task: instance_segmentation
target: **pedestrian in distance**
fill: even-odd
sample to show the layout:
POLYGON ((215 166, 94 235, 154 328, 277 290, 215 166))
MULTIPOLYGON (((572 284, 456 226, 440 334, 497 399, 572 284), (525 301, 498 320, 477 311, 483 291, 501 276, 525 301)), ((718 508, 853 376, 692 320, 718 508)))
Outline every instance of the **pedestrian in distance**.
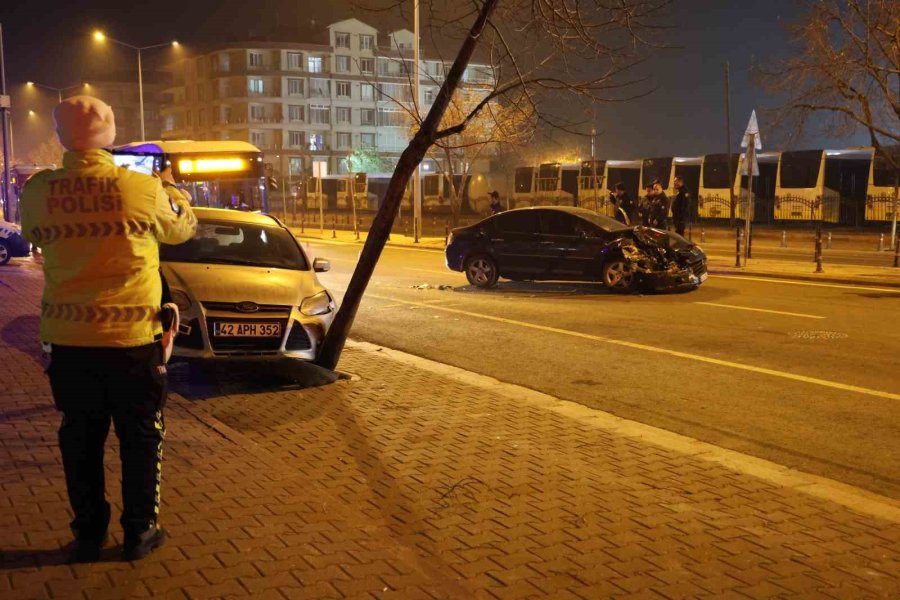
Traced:
POLYGON ((644 190, 645 194, 640 203, 638 209, 641 222, 643 226, 650 227, 654 216, 654 205, 655 201, 654 196, 653 184, 646 185, 644 190))
POLYGON ((168 195, 157 178, 116 166, 108 149, 114 142, 116 130, 112 108, 96 98, 76 95, 61 102, 53 111, 57 134, 65 151, 62 168, 38 173, 24 186, 21 202, 22 233, 43 251, 44 286, 40 333, 43 348, 51 354, 47 373, 56 408, 62 413, 59 441, 68 495, 74 518, 70 525, 74 534, 70 557, 71 562, 97 561, 106 538, 111 510, 105 497, 104 448, 111 420, 120 444, 123 510, 120 521, 124 531, 123 557, 127 560, 142 559, 165 542, 165 533, 159 524, 162 446, 165 433, 163 413, 167 392, 167 375, 162 344, 164 319, 174 306, 161 306, 162 285, 159 273, 159 243, 182 244, 193 236, 198 222, 184 197, 168 195))
POLYGON ((619 221, 626 225, 636 224, 639 218, 637 202, 628 195, 623 182, 619 182, 615 184, 613 194, 613 202, 616 207, 615 218, 619 221))
POLYGON ((652 198, 650 214, 650 226, 660 229, 666 229, 669 210, 669 201, 660 182, 657 178, 652 185, 652 198))
POLYGON ((489 193, 490 199, 490 206, 491 214, 494 215, 499 213, 503 211, 502 205, 501 205, 499 193, 495 190, 489 193))
POLYGON ((673 200, 671 209, 674 226, 677 234, 683 236, 685 232, 687 221, 690 215, 690 195, 685 188, 682 177, 676 176, 674 180, 674 186, 676 194, 673 200))

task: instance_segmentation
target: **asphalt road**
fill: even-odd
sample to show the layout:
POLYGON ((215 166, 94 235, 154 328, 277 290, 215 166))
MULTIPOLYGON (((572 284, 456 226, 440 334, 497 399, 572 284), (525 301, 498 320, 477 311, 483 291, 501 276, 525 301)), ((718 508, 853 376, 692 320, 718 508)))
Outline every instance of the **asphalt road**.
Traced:
MULTIPOLYGON (((358 315, 351 337, 409 352, 749 454, 900 498, 900 331, 900 290, 713 276, 697 291, 676 295, 618 296, 592 284, 503 282, 488 292, 469 287, 463 275, 446 270, 441 252, 388 247, 385 251, 358 315)), ((323 283, 342 297, 361 247, 310 240, 309 253, 332 259, 333 270, 320 276, 323 283)))

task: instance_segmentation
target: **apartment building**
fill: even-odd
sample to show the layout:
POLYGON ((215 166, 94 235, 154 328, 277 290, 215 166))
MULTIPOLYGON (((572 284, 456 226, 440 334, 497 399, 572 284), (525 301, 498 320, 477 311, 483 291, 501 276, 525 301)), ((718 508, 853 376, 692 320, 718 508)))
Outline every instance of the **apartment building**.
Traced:
MULTIPOLYGON (((186 58, 170 66, 174 82, 167 92, 161 111, 163 139, 245 140, 259 147, 278 171, 296 174, 313 172, 342 173, 347 171, 347 156, 362 145, 377 149, 390 167, 407 144, 414 102, 411 82, 413 33, 404 29, 382 35, 377 29, 355 18, 330 24, 320 43, 280 43, 264 42, 224 44, 202 54, 186 58)), ((421 60, 419 111, 424 115, 432 103, 446 70, 443 63, 425 58, 421 60)), ((482 65, 471 65, 465 75, 466 86, 488 86, 492 81, 491 70, 482 65)))

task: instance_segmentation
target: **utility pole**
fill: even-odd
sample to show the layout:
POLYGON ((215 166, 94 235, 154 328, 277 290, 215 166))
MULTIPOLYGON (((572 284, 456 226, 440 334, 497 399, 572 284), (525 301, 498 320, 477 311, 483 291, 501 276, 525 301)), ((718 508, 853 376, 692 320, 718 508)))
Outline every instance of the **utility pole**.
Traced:
MULTIPOLYGON (((413 0, 414 4, 414 39, 413 52, 414 56, 413 73, 413 90, 414 108, 417 118, 421 121, 421 117, 419 109, 420 103, 420 97, 419 93, 420 83, 419 36, 419 0, 413 0)), ((422 227, 422 201, 420 171, 420 166, 417 164, 413 176, 414 231, 414 243, 418 243, 421 235, 422 227)))
POLYGON ((592 127, 591 132, 591 167, 592 165, 591 174, 591 185, 593 192, 593 207, 595 211, 599 212, 598 200, 597 195, 598 195, 596 173, 595 148, 596 127, 592 127))
POLYGON ((3 203, 3 220, 10 221, 9 190, 9 171, 11 159, 9 145, 9 138, 11 131, 9 120, 9 98, 6 93, 5 63, 3 49, 3 37, 2 24, 0 24, 0 127, 2 127, 3 145, 2 143, 3 157, 3 176, 2 195, 0 195, 0 199, 3 203))
POLYGON ((727 165, 730 178, 729 190, 730 206, 730 226, 735 227, 735 210, 734 185, 736 174, 732 172, 732 152, 730 122, 730 69, 729 62, 725 61, 725 101, 726 123, 726 143, 727 165))

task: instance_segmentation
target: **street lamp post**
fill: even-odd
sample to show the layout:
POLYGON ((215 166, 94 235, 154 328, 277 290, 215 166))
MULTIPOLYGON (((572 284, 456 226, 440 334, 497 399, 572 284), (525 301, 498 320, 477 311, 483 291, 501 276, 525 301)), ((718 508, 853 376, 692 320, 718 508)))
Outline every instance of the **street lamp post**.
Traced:
POLYGON ((46 89, 57 92, 58 98, 58 102, 61 103, 63 98, 62 93, 67 90, 88 86, 88 83, 77 84, 79 85, 68 86, 60 88, 30 81, 25 84, 29 87, 37 87, 46 89))
POLYGON ((177 47, 179 45, 177 41, 172 42, 139 47, 109 37, 100 31, 95 31, 93 35, 94 40, 98 42, 109 41, 131 49, 137 52, 138 73, 139 95, 140 127, 141 141, 145 141, 145 129, 144 106, 142 75, 142 51, 169 46, 177 47))

